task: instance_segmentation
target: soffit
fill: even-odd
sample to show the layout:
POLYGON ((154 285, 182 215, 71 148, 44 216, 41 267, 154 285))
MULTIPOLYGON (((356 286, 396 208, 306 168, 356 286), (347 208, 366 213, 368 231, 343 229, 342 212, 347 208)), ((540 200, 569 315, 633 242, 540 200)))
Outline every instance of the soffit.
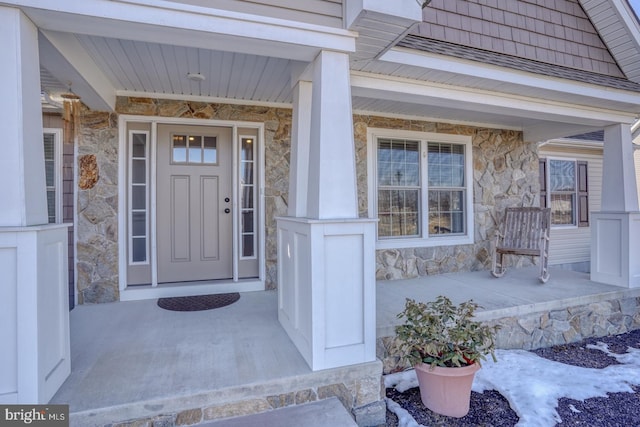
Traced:
POLYGON ((638 19, 627 0, 579 0, 582 6, 627 78, 640 83, 640 26, 638 19))

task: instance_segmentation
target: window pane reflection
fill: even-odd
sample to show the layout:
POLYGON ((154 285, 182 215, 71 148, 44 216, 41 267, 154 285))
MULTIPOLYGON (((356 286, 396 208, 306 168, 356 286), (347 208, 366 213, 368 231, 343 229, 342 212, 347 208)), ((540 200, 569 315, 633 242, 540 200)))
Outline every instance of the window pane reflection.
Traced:
POLYGON ((217 164, 217 141, 215 137, 204 136, 203 153, 203 162, 209 164, 217 164))
POLYGON ((243 138, 241 144, 241 160, 250 161, 252 161, 254 156, 253 155, 254 139, 252 138, 243 138))
POLYGON ((187 161, 187 137, 184 135, 173 135, 173 143, 172 158, 173 162, 183 163, 187 161))
POLYGON ((146 231, 145 212, 132 212, 132 236, 146 236, 146 231))
POLYGON ((132 262, 142 262, 146 261, 146 239, 142 238, 133 238, 132 243, 132 262))
POLYGON ((146 138, 145 134, 134 133, 132 136, 132 157, 144 158, 146 156, 145 152, 146 138))

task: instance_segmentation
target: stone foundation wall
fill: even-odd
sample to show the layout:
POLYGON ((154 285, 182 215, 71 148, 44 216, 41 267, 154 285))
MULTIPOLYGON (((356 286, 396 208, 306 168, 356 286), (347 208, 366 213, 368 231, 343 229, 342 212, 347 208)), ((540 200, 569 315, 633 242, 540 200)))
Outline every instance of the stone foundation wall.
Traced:
MULTIPOLYGON (((367 216, 367 128, 381 128, 472 136, 473 187, 475 243, 471 245, 446 246, 422 248, 377 250, 376 258, 376 278, 380 280, 414 278, 419 276, 452 272, 486 270, 491 266, 491 245, 505 208, 511 206, 533 206, 539 203, 539 193, 537 144, 524 142, 521 132, 411 120, 393 119, 373 116, 355 115, 354 120, 357 165, 359 208, 360 216, 367 216)), ((507 257, 508 265, 520 267, 531 265, 534 261, 529 257, 507 257)))
MULTIPOLYGON (((501 327, 496 337, 497 348, 506 349, 521 349, 530 350, 577 342, 586 338, 601 337, 629 332, 640 328, 640 297, 630 297, 568 307, 563 309, 526 314, 487 321, 491 325, 500 325, 501 327)), ((404 369, 404 365, 389 352, 394 337, 379 337, 377 343, 377 355, 384 363, 384 374, 404 369)))

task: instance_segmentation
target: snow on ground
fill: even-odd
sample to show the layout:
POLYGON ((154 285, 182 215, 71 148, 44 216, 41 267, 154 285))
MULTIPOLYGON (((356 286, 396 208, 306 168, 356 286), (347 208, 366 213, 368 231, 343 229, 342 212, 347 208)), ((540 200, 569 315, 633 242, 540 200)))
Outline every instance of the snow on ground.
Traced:
MULTIPOLYGON (((472 390, 480 393, 486 390, 495 390, 502 394, 519 417, 518 427, 551 427, 562 421, 556 410, 560 398, 564 397, 581 401, 593 397, 606 397, 607 393, 622 392, 634 392, 630 385, 640 385, 640 349, 631 348, 624 354, 611 353, 606 344, 601 343, 587 347, 599 350, 616 359, 621 364, 611 365, 602 369, 584 368, 551 361, 524 350, 496 350, 497 364, 490 360, 483 363, 483 368, 476 374, 472 390)), ((412 370, 385 376, 385 388, 395 387, 398 391, 403 392, 418 385, 414 370, 412 370)), ((387 399, 388 408, 396 413, 399 419, 399 427, 415 427, 420 425, 410 415, 391 400, 387 399)))

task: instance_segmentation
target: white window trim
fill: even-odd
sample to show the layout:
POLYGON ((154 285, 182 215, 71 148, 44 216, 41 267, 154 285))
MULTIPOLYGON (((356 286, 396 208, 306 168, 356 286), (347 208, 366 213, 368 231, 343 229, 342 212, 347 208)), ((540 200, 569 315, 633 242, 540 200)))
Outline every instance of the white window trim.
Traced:
MULTIPOLYGON (((407 237, 395 239, 376 239, 376 249, 410 248, 461 245, 474 243, 473 181, 472 140, 471 136, 412 131, 391 129, 369 128, 367 132, 367 166, 368 208, 369 218, 377 219, 377 138, 389 138, 419 140, 423 146, 428 142, 454 143, 465 145, 465 209, 466 233, 462 235, 444 236, 430 236, 422 230, 423 235, 419 237, 407 237)), ((422 181, 421 223, 425 224, 428 217, 428 207, 427 200, 424 196, 428 190, 425 177, 422 181)), ((425 158, 421 158, 421 168, 424 168, 425 158)), ((426 177, 426 168, 421 171, 421 176, 426 177)))
POLYGON ((55 223, 62 223, 63 214, 62 209, 63 187, 63 177, 62 171, 63 159, 62 134, 63 130, 60 128, 43 128, 43 134, 54 134, 54 182, 55 196, 54 200, 55 208, 55 223))
POLYGON ((566 157, 546 156, 547 170, 546 177, 547 195, 546 193, 547 207, 551 207, 551 196, 550 177, 551 173, 550 168, 550 161, 552 160, 573 162, 575 166, 574 170, 575 176, 574 197, 574 224, 550 224, 551 228, 560 230, 563 229, 569 230, 570 229, 578 229, 578 218, 577 205, 578 201, 577 180, 577 166, 578 158, 566 157))

